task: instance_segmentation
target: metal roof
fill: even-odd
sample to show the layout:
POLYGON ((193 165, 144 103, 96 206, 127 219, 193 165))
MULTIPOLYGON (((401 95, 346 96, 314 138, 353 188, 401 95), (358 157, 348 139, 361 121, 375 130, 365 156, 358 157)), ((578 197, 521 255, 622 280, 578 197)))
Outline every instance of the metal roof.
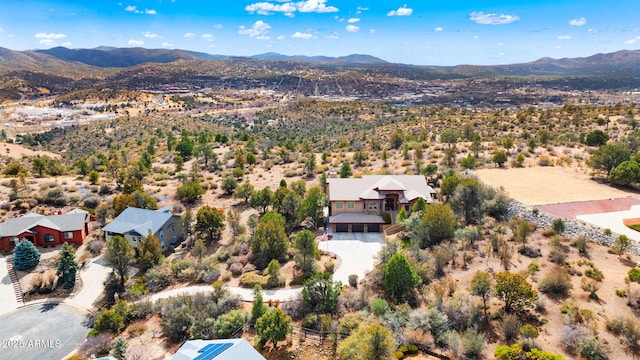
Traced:
POLYGON ((168 210, 168 208, 164 208, 157 210, 151 210, 132 207, 128 207, 110 223, 103 227, 103 231, 121 234, 125 234, 131 231, 134 231, 141 235, 146 236, 150 229, 153 235, 158 232, 167 221, 173 216, 168 210))

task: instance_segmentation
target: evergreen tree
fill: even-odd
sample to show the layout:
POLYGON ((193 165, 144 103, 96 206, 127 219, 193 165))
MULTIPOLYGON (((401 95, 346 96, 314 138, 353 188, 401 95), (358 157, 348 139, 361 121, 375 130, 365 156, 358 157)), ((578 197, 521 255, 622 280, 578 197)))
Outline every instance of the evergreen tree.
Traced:
POLYGON ((395 253, 384 267, 383 282, 386 292, 397 302, 398 302, 410 295, 414 288, 419 285, 420 279, 412 265, 404 253, 395 253))
POLYGON ((144 263, 145 268, 149 268, 159 263, 162 256, 162 247, 158 238, 158 237, 151 233, 151 230, 148 230, 148 235, 142 238, 141 242, 139 244, 138 249, 139 259, 144 263))
POLYGON ((128 240, 121 236, 113 236, 106 242, 106 250, 103 257, 104 260, 108 266, 112 267, 119 277, 119 287, 120 291, 124 291, 125 287, 124 284, 128 273, 129 265, 134 261, 134 250, 128 240))
POLYGON ((14 249, 14 268, 17 270, 24 270, 32 268, 36 266, 39 262, 41 254, 31 241, 25 241, 20 242, 14 249))
POLYGON ((58 266, 57 270, 56 275, 59 276, 58 281, 58 285, 62 285, 64 289, 69 289, 74 287, 76 279, 76 273, 78 269, 78 263, 75 261, 74 250, 73 246, 65 242, 60 252, 58 259, 58 266))
POLYGON ((266 313, 258 319, 255 326, 256 332, 260 339, 260 343, 266 343, 267 341, 271 341, 275 348, 278 342, 286 339, 286 336, 293 331, 293 327, 291 324, 291 318, 284 313, 280 308, 276 308, 266 313))

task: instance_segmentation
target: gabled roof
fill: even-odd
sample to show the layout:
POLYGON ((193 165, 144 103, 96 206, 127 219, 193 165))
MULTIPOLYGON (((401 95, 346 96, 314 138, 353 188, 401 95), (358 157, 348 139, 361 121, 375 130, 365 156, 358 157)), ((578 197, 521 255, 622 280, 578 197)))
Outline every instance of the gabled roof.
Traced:
POLYGON ((419 197, 423 197, 427 202, 431 202, 432 198, 431 194, 435 193, 432 187, 428 185, 424 176, 420 175, 365 175, 361 178, 330 178, 326 180, 329 185, 329 201, 355 201, 384 199, 386 191, 398 192, 402 192, 404 198, 401 197, 401 200, 411 201, 419 197))
POLYGON ((75 231, 83 229, 84 225, 88 220, 88 212, 78 209, 76 209, 64 214, 47 216, 35 213, 29 213, 19 218, 15 218, 7 219, 4 223, 0 224, 0 237, 15 236, 24 233, 37 226, 41 226, 59 231, 75 231))
POLYGON ((168 208, 164 208, 157 210, 151 210, 132 207, 128 207, 110 223, 103 227, 103 231, 121 234, 125 234, 129 232, 134 231, 141 235, 145 235, 145 237, 150 229, 153 235, 158 232, 162 227, 173 215, 170 213, 168 208))
POLYGON ((184 343, 172 358, 174 360, 192 360, 200 357, 199 360, 265 360, 265 358, 257 351, 244 339, 230 339, 208 340, 199 340, 191 340, 184 343), (222 351, 215 355, 211 356, 206 356, 205 350, 209 345, 220 345, 227 344, 222 351))

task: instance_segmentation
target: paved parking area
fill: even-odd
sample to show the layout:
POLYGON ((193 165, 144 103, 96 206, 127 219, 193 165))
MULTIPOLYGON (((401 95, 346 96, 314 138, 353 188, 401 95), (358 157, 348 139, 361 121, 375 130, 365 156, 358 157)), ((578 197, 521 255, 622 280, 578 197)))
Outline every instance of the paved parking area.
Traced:
POLYGON ((90 329, 91 322, 88 317, 89 313, 79 308, 63 304, 51 303, 31 304, 11 313, 0 316, 0 323, 3 329, 0 338, 0 359, 62 359, 72 351, 82 344, 90 329))
POLYGON ((612 232, 625 235, 632 239, 636 249, 640 248, 640 233, 631 229, 624 225, 623 220, 625 219, 640 218, 640 205, 633 205, 630 210, 586 215, 581 215, 577 216, 577 219, 594 225, 604 229, 609 228, 612 232))
POLYGON ((338 280, 347 285, 349 275, 354 274, 358 275, 359 280, 363 279, 367 273, 374 269, 376 261, 376 256, 384 244, 384 235, 381 233, 334 233, 332 240, 319 242, 319 250, 326 251, 336 254, 340 259, 340 266, 337 267, 333 275, 334 280, 338 280))

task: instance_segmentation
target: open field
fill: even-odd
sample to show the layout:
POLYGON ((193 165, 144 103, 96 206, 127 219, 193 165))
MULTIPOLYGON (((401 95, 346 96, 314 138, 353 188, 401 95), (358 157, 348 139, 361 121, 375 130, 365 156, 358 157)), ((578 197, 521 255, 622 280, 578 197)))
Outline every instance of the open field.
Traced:
POLYGON ((534 205, 551 204, 580 201, 597 200, 626 197, 633 194, 617 189, 590 180, 586 174, 559 167, 537 167, 502 169, 484 169, 474 172, 481 180, 490 185, 497 188, 503 187, 511 197, 527 205, 534 205))

